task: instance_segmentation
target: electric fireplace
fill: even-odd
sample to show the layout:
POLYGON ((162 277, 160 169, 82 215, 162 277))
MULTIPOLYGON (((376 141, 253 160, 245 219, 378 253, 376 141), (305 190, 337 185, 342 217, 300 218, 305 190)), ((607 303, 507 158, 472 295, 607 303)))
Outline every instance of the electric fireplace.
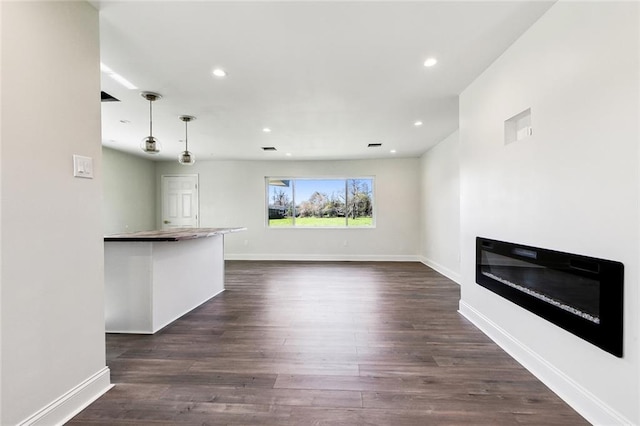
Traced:
POLYGON ((476 241, 476 283, 616 356, 622 358, 623 338, 623 284, 624 268, 623 263, 478 237, 476 241))

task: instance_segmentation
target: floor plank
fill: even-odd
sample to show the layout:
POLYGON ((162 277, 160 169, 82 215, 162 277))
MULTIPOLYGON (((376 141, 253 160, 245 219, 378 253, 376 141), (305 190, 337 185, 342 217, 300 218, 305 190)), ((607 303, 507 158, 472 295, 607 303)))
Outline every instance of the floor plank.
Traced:
POLYGON ((397 262, 268 262, 226 261, 226 291, 152 336, 107 334, 107 360, 115 387, 72 419, 69 425, 323 425, 583 425, 588 423, 457 312, 460 287, 422 264, 397 262))

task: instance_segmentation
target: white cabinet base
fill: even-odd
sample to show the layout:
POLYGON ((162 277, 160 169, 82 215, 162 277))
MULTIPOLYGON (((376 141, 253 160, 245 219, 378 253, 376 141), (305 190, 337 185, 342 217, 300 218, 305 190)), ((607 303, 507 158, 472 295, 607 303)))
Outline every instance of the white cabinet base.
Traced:
POLYGON ((105 311, 106 333, 130 333, 153 334, 175 320, 224 290, 224 235, 215 235, 205 238, 177 241, 155 241, 151 242, 129 241, 105 241, 105 311))

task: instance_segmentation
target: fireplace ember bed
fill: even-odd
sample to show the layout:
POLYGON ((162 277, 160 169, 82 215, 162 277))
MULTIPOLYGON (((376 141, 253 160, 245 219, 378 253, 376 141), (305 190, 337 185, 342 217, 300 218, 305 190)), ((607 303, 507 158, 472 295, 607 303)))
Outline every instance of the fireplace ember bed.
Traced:
POLYGON ((624 266, 619 262, 477 237, 476 242, 476 283, 585 340, 618 357, 622 357, 623 347, 623 288, 624 266))

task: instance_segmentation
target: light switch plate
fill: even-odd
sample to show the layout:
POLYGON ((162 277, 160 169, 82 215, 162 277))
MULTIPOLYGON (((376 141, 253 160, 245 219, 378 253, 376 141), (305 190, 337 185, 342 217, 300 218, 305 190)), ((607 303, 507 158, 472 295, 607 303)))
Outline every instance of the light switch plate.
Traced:
POLYGON ((73 155, 74 175, 76 177, 93 179, 93 160, 91 157, 87 157, 78 155, 73 155))

